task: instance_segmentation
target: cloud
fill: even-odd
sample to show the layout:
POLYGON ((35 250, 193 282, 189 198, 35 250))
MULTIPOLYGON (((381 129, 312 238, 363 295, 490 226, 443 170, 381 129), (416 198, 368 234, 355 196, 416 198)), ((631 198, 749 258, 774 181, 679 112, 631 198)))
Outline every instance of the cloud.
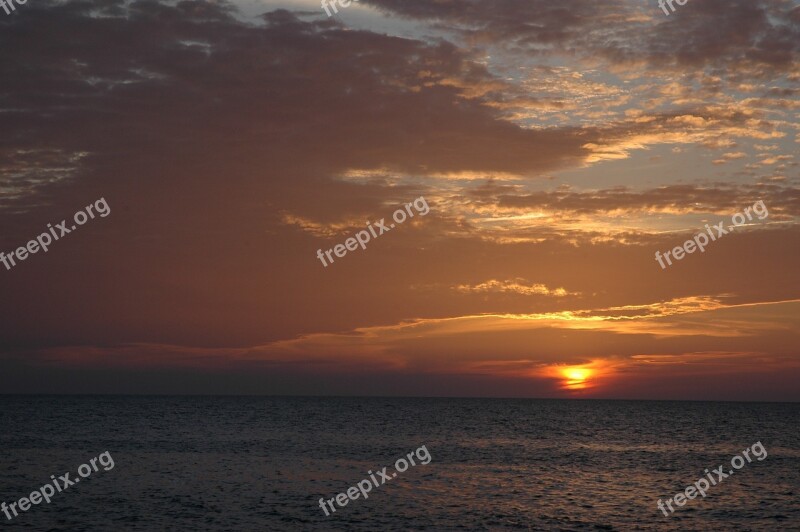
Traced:
POLYGON ((473 285, 463 284, 452 287, 455 290, 462 293, 502 292, 513 293, 523 295, 540 295, 552 297, 564 297, 570 295, 580 295, 577 293, 569 292, 562 288, 558 288, 552 289, 543 284, 536 284, 521 278, 513 280, 500 281, 492 279, 485 282, 473 285))
POLYGON ((569 0, 555 4, 546 0, 483 2, 475 0, 459 0, 432 3, 421 0, 364 0, 370 4, 399 15, 428 22, 437 27, 456 30, 465 41, 472 44, 496 43, 525 52, 570 55, 609 62, 620 67, 635 68, 644 65, 652 69, 709 69, 726 76, 745 78, 749 75, 771 78, 778 73, 793 73, 800 44, 800 24, 797 17, 797 6, 788 0, 706 0, 681 7, 681 12, 667 18, 655 6, 622 0, 599 2, 591 0, 569 0), (737 64, 737 70, 726 72, 725 66, 737 64))

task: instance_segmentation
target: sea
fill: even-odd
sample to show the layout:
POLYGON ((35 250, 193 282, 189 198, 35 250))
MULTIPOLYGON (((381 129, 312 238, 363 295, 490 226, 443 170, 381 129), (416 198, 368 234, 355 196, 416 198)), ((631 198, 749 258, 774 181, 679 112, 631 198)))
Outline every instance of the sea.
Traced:
POLYGON ((690 531, 800 531, 800 404, 774 403, 413 398, 160 396, 0 396, 0 502, 13 503, 67 473, 79 482, 9 519, 0 512, 2 530, 51 531, 391 531, 395 530, 690 531), (718 483, 665 516, 656 503, 673 497, 719 466, 731 471, 731 459, 759 442, 767 456, 749 462, 718 483), (347 499, 347 490, 370 477, 378 478, 365 498, 347 499), (92 460, 105 452, 113 459, 113 469, 100 466, 85 476, 92 460), (395 465, 424 447, 427 453, 413 454, 415 465, 395 465), (332 500, 336 511, 321 509, 320 501, 332 500), (375 474, 387 466, 388 482, 375 474))

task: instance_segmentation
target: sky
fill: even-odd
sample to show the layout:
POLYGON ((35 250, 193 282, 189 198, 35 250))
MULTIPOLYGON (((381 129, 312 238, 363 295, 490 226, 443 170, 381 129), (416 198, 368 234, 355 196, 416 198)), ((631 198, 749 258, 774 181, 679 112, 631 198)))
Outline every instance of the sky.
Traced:
POLYGON ((436 396, 769 401, 800 401, 800 170, 800 0, 690 0, 667 16, 655 0, 359 0, 330 17, 313 1, 34 1, 0 15, 0 248, 7 256, 65 220, 68 233, 0 270, 0 393, 83 393, 436 396), (752 215, 739 226, 662 269, 657 258, 693 237, 747 209, 752 215), (350 250, 345 242, 384 219, 387 231, 350 250), (88 206, 104 214, 75 225, 74 214, 88 206), (415 214, 399 222, 396 209, 415 214))

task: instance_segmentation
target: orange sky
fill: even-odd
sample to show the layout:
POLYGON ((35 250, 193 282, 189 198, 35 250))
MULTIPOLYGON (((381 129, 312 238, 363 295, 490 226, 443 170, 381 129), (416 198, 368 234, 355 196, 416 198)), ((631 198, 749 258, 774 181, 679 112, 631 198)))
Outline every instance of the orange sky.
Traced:
POLYGON ((800 252, 798 147, 800 143, 800 2, 792 0, 694 0, 667 18, 654 2, 581 0, 506 2, 362 0, 329 19, 315 2, 131 4, 54 3, 44 0, 2 20, 4 82, 0 113, 4 136, 0 149, 0 249, 8 253, 102 196, 112 211, 0 275, 0 393, 197 393, 564 397, 755 400, 800 400, 800 252), (663 270, 653 258, 761 200, 769 212, 663 270), (315 257, 421 196, 431 212, 412 218, 326 267, 315 257))

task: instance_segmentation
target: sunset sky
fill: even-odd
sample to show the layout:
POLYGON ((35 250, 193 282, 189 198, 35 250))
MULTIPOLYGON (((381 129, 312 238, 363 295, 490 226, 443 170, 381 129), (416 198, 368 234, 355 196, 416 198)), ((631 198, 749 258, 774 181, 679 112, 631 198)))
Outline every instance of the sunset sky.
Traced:
POLYGON ((0 266, 0 393, 183 393, 464 396, 754 400, 800 401, 800 0, 690 0, 667 17, 653 0, 359 0, 329 19, 317 1, 154 2, 32 0, 0 18, 0 250, 9 253, 102 197, 112 209, 8 270, 0 266), (315 253, 333 247, 422 195, 431 208, 324 268, 315 253), (664 252, 761 200, 770 212, 662 270, 654 252, 664 252))

